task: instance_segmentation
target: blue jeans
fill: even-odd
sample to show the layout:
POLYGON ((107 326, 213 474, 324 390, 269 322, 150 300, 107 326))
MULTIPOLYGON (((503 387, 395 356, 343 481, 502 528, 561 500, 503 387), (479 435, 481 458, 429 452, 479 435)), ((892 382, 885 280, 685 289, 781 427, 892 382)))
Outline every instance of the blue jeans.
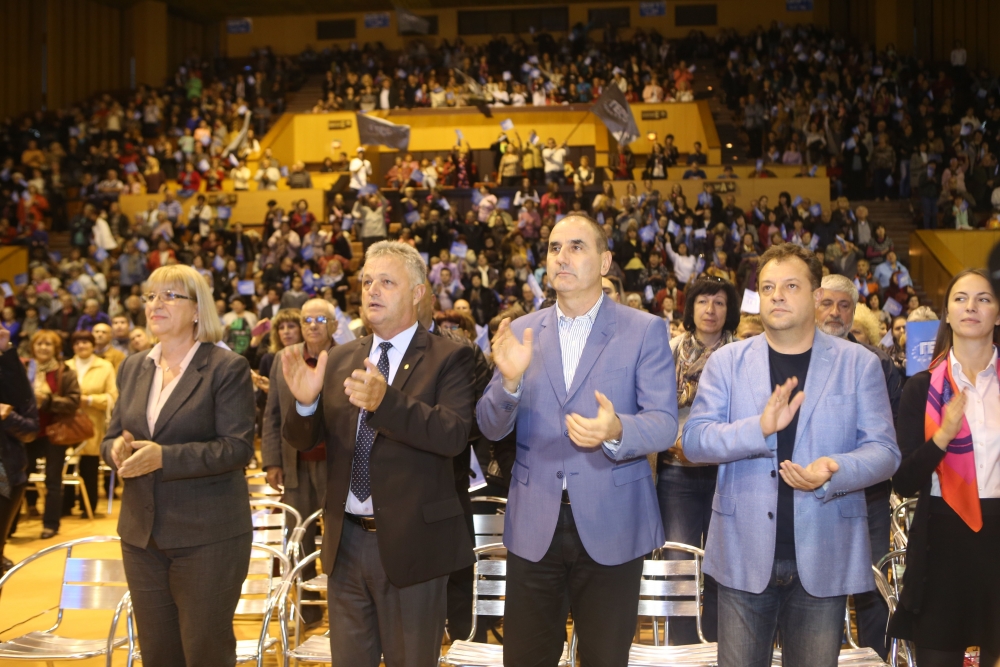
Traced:
MULTIPOLYGON (((886 645, 886 630, 889 617, 888 607, 878 590, 853 594, 857 621, 859 645, 863 647, 871 647, 885 660, 888 655, 888 649, 886 645)), ((868 519, 873 566, 890 550, 890 508, 888 487, 883 483, 877 492, 871 491, 867 493, 868 519)))
MULTIPOLYGON (((658 502, 666 540, 702 547, 707 536, 712 512, 712 500, 715 492, 718 466, 689 467, 661 464, 658 475, 657 490, 658 502)), ((704 579, 703 608, 702 620, 703 633, 708 641, 716 641, 718 628, 718 586, 714 579, 706 575, 704 579)), ((676 617, 668 620, 668 645, 696 644, 700 641, 697 634, 696 620, 692 617, 676 617)), ((667 558, 673 560, 690 559, 689 554, 667 551, 667 558)))
POLYGON ((843 636, 846 596, 819 598, 808 594, 802 586, 797 573, 796 562, 791 560, 775 560, 767 588, 760 595, 719 585, 719 667, 771 667, 772 649, 776 631, 781 631, 783 667, 836 667, 843 636))

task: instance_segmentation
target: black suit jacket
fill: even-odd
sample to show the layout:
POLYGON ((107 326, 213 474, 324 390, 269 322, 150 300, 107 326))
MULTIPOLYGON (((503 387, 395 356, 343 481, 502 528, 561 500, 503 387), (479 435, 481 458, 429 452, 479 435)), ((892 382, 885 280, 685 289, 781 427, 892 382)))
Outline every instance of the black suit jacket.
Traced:
POLYGON ((181 548, 210 544, 252 531, 248 488, 243 470, 252 457, 255 420, 253 389, 247 359, 210 343, 202 343, 159 414, 153 433, 148 430, 147 406, 156 368, 146 353, 133 354, 121 364, 118 374, 119 400, 114 407, 111 421, 100 451, 106 464, 115 467, 110 454, 113 441, 126 429, 138 440, 151 440, 162 446, 163 468, 152 473, 124 480, 118 531, 123 541, 145 549, 152 537, 160 548, 181 548))
MULTIPOLYGON (((391 583, 401 588, 448 574, 473 563, 472 544, 456 489, 452 458, 465 451, 473 420, 474 399, 473 384, 474 361, 472 348, 433 335, 419 325, 378 410, 369 416, 369 424, 378 430, 371 454, 370 473, 373 507, 381 561, 391 583)), ((359 410, 348 401, 342 383, 354 370, 363 369, 375 338, 370 335, 330 350, 323 391, 315 415, 302 418, 293 403, 283 417, 282 436, 299 450, 307 450, 324 437, 327 449, 328 491, 322 553, 325 572, 332 572, 340 543, 356 438, 359 410)))
MULTIPOLYGON (((902 456, 901 464, 892 478, 893 488, 903 497, 919 496, 909 534, 906 565, 900 599, 900 605, 913 613, 920 613, 928 574, 927 555, 929 540, 928 526, 930 513, 932 474, 946 454, 933 441, 926 438, 924 430, 927 398, 931 375, 929 371, 923 371, 910 378, 904 386, 900 405, 897 429, 897 440, 902 456)), ((890 636, 895 636, 892 625, 890 625, 890 636)))

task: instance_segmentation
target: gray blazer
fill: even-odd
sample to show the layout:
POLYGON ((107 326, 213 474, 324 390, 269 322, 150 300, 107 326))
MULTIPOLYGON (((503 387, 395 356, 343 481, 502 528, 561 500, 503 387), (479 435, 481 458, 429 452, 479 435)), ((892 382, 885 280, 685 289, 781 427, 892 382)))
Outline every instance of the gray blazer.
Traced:
POLYGON ((504 543, 512 553, 534 562, 541 560, 551 544, 559 516, 564 478, 571 499, 576 526, 587 553, 601 565, 617 565, 649 553, 663 544, 664 536, 652 474, 646 455, 665 450, 674 444, 678 430, 674 364, 663 320, 605 299, 599 310, 579 362, 570 390, 566 392, 555 305, 515 320, 510 327, 520 341, 527 327, 535 332, 532 361, 523 377, 520 399, 506 393, 498 369, 477 405, 478 424, 485 437, 497 441, 516 428, 517 449, 505 518, 504 543), (593 391, 600 390, 612 401, 623 428, 622 444, 613 459, 604 447, 588 449, 573 445, 563 421, 569 412, 593 419, 599 408, 593 391))
POLYGON ((132 355, 123 362, 117 375, 121 399, 115 405, 107 433, 100 449, 107 465, 115 467, 110 454, 113 441, 126 429, 138 440, 151 440, 163 446, 163 468, 143 476, 125 480, 118 529, 121 540, 144 549, 152 538, 160 548, 179 548, 197 546, 224 540, 252 531, 248 489, 243 470, 253 456, 254 398, 248 362, 242 356, 208 343, 202 343, 162 409, 152 434, 147 426, 147 404, 155 372, 154 362, 145 354, 132 355))
MULTIPOLYGON (((285 488, 294 489, 298 487, 297 470, 298 472, 297 460, 298 451, 282 436, 282 415, 294 408, 295 400, 284 379, 282 368, 282 356, 279 352, 275 356, 270 375, 270 388, 263 414, 263 419, 261 443, 262 468, 266 470, 269 466, 277 466, 283 468, 285 488)), ((302 343, 293 346, 301 351, 302 343)))
MULTIPOLYGON (((886 386, 879 359, 863 346, 816 331, 805 385, 792 460, 804 467, 821 456, 832 457, 840 466, 827 485, 810 492, 794 490, 796 560, 803 587, 811 595, 822 598, 874 590, 865 488, 890 478, 901 462, 886 386)), ((683 451, 691 462, 720 464, 703 570, 724 586, 760 594, 768 585, 774 560, 778 490, 777 433, 764 438, 759 420, 771 393, 768 342, 762 334, 746 341, 729 344, 712 354, 705 366, 683 435, 683 451)))

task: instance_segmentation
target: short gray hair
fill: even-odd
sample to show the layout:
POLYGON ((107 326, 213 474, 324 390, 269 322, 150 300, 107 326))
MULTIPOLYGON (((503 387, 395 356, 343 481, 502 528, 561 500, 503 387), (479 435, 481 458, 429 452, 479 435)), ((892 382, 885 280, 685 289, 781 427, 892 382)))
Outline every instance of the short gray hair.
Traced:
POLYGON ((930 307, 921 305, 916 308, 907 315, 907 322, 935 321, 939 319, 937 315, 930 307))
POLYGON ((370 246, 365 254, 365 262, 380 257, 393 257, 401 261, 404 265, 411 281, 411 287, 424 284, 427 278, 427 267, 419 253, 410 245, 394 241, 379 241, 370 246))
POLYGON ((859 290, 851 280, 843 275, 835 274, 830 274, 822 278, 821 285, 822 289, 845 293, 851 298, 853 307, 857 305, 859 300, 859 290))

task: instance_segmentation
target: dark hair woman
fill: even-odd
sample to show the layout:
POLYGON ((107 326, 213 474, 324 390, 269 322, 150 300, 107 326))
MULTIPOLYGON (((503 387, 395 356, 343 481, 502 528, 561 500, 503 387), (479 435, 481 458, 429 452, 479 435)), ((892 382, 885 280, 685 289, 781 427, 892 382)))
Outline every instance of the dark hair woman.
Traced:
MULTIPOLYGON (((679 424, 682 431, 697 391, 701 374, 710 355, 732 341, 740 320, 739 303, 735 288, 731 283, 715 277, 706 277, 691 281, 686 288, 683 321, 685 332, 669 341, 675 362, 679 424)), ((692 464, 684 457, 679 436, 675 445, 659 456, 657 494, 666 540, 699 546, 708 533, 718 466, 692 464)), ((717 634, 717 584, 711 577, 705 576, 703 631, 708 641, 714 641, 717 634)), ((699 641, 694 619, 678 618, 669 623, 670 644, 693 644, 699 641)), ((683 554, 671 552, 670 557, 682 558, 683 554)))
POLYGON ((948 287, 931 368, 912 377, 904 389, 899 411, 898 442, 904 458, 892 481, 897 492, 904 496, 920 495, 909 535, 907 563, 899 607, 889 623, 888 635, 914 641, 919 667, 961 667, 968 646, 980 646, 982 665, 994 665, 1000 656, 1000 570, 995 565, 1000 546, 1000 380, 998 376, 997 345, 1000 340, 1000 304, 984 271, 976 269, 958 273, 948 287))

